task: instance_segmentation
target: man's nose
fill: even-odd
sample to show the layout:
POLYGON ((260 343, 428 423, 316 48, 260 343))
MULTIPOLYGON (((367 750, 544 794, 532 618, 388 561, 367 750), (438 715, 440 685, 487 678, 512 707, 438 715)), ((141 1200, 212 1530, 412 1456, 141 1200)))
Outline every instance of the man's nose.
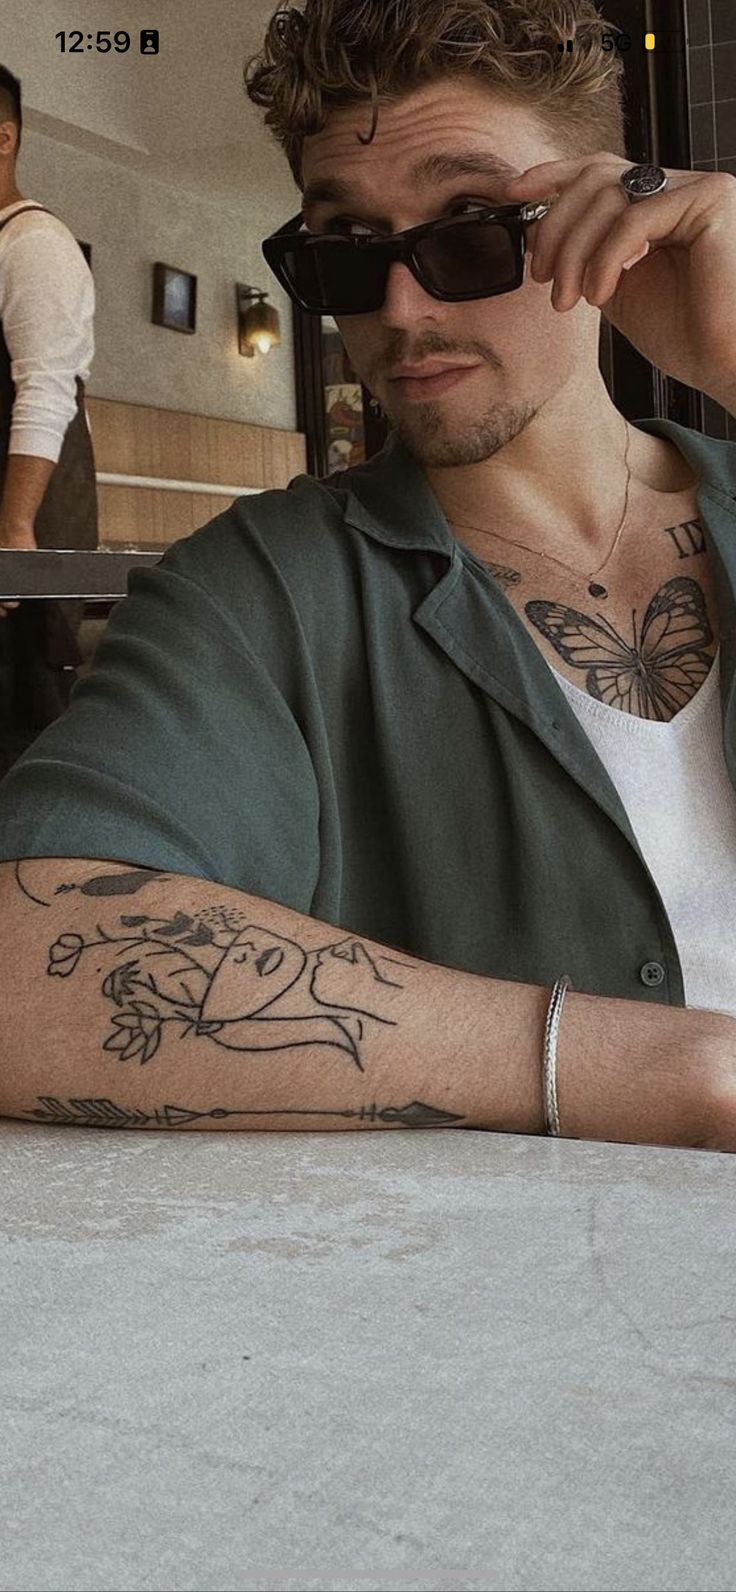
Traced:
POLYGON ((387 318, 392 320, 397 319, 403 322, 428 313, 435 313, 440 310, 443 302, 427 292, 415 276, 408 264, 401 262, 393 262, 388 271, 384 301, 381 312, 387 318))

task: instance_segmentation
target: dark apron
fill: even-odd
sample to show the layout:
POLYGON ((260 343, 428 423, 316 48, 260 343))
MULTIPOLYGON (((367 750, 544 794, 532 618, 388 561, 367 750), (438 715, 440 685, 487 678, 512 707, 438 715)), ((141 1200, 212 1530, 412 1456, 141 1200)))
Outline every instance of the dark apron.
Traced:
MULTIPOLYGON (((0 779, 47 725, 65 711, 82 657, 76 641, 85 606, 84 599, 66 600, 23 600, 0 620, 0 779)), ((93 448, 84 410, 84 384, 77 375, 77 412, 67 428, 60 454, 35 519, 35 537, 39 548, 96 548, 98 544, 98 509, 93 448)), ((0 322, 0 495, 4 486, 15 392, 11 371, 11 360, 0 322)), ((19 215, 34 210, 48 211, 42 205, 29 206, 0 222, 0 230, 19 215)))

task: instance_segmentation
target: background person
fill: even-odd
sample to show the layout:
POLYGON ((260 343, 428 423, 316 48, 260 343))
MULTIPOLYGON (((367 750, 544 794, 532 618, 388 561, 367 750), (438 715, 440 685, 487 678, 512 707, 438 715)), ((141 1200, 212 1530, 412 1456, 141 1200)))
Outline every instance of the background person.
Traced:
MULTIPOLYGON (((98 513, 93 449, 84 406, 84 393, 94 353, 93 326, 95 299, 92 275, 80 247, 64 223, 36 201, 23 196, 16 183, 16 164, 22 133, 21 84, 8 68, 0 65, 0 548, 95 548, 98 543, 98 513)), ((39 732, 65 710, 81 657, 76 638, 84 610, 83 600, 38 600, 0 606, 0 778, 39 732)))

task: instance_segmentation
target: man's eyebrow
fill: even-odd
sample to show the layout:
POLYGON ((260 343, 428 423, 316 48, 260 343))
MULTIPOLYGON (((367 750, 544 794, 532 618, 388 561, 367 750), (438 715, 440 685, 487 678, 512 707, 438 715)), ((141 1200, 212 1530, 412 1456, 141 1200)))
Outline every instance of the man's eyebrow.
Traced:
MULTIPOLYGON (((425 187, 460 176, 473 175, 488 177, 505 177, 518 175, 521 171, 490 151, 469 150, 458 152, 438 152, 423 157, 410 169, 409 180, 412 186, 425 187)), ((365 209, 355 189, 338 177, 315 178, 304 190, 302 208, 304 212, 320 203, 349 203, 364 215, 388 225, 389 218, 373 214, 365 209)))

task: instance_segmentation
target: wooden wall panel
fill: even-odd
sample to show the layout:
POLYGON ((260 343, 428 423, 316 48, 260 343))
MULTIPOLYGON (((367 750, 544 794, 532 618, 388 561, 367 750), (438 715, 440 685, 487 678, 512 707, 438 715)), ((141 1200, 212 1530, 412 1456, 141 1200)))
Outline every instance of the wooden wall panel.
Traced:
POLYGON ((146 547, 167 544, 188 535, 226 510, 232 500, 222 495, 208 495, 121 486, 98 484, 99 540, 102 545, 146 547))
MULTIPOLYGON (((301 433, 87 396, 85 400, 98 472, 217 483, 238 487, 285 488, 293 477, 307 471, 306 437, 301 433)), ((224 496, 98 483, 100 544, 163 545, 187 535, 225 510, 231 500, 224 496)))

